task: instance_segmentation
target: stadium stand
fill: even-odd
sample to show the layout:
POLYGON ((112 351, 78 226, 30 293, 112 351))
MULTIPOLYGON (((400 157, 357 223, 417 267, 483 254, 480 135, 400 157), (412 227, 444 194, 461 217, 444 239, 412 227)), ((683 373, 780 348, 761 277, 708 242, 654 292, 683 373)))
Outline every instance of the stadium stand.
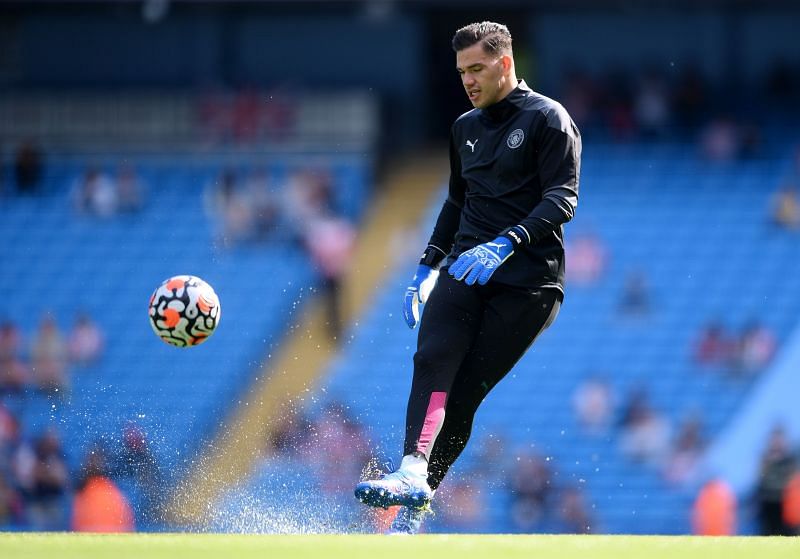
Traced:
MULTIPOLYGON (((533 450, 550 464, 554 488, 582 487, 595 522, 591 532, 683 533, 689 530, 688 512, 696 483, 672 487, 665 482, 661 467, 634 463, 621 452, 619 431, 613 428, 601 436, 583 433, 570 407, 573 393, 582 381, 602 372, 619 401, 635 387, 645 386, 654 407, 673 425, 701 409, 707 439, 719 432, 747 395, 754 377, 703 369, 693 361, 694 346, 702 326, 720 317, 735 330, 757 316, 775 333, 779 347, 794 326, 799 304, 788 284, 798 263, 790 258, 796 241, 791 233, 778 231, 768 221, 768 196, 788 171, 789 156, 719 164, 703 163, 688 147, 589 145, 586 150, 581 210, 568 232, 599 234, 608 254, 605 270, 592 284, 571 286, 558 323, 487 400, 472 444, 452 474, 459 481, 480 465, 477 457, 489 437, 503 438, 514 457, 533 450), (646 275, 650 308, 643 316, 620 317, 623 277, 634 271, 646 275), (777 312, 761 313, 765 300, 777 312), (763 265, 754 275, 752 262, 763 265)), ((64 329, 77 311, 88 310, 105 332, 108 348, 102 364, 72 372, 72 389, 66 396, 4 396, 4 403, 20 418, 27 438, 54 424, 62 433, 70 467, 76 471, 84 451, 98 439, 112 445, 130 420, 141 426, 161 467, 173 483, 230 402, 238 399, 265 347, 279 343, 288 315, 314 281, 313 270, 301 252, 285 244, 215 250, 197 186, 214 180, 218 167, 137 166, 144 182, 152 186, 145 211, 135 217, 122 215, 106 220, 75 216, 63 187, 80 173, 81 162, 66 160, 48 167, 46 195, 4 200, 2 290, 15 294, 4 317, 20 325, 27 340, 42 313, 52 312, 64 329), (129 322, 144 313, 139 285, 154 286, 165 277, 188 269, 212 283, 223 300, 224 319, 236 320, 236 328, 223 328, 216 335, 214 352, 203 346, 183 356, 180 367, 168 356, 173 350, 129 322), (273 298, 263 287, 263 277, 278 278, 282 296, 273 298), (279 257, 292 264, 278 269, 270 264, 279 257), (175 208, 184 208, 185 219, 175 219, 175 208), (245 312, 255 306, 269 312, 245 312)), ((390 457, 399 446, 415 335, 400 322, 396 306, 407 275, 399 272, 381 286, 371 307, 351 332, 350 341, 331 365, 329 379, 307 409, 312 416, 332 402, 343 402, 374 442, 378 457, 390 457)), ((262 504, 275 486, 310 487, 317 482, 300 460, 290 476, 269 464, 220 509, 240 507, 243 500, 262 504), (253 500, 255 486, 262 501, 253 500)), ((514 467, 499 457, 491 466, 500 471, 486 493, 489 523, 480 528, 508 532, 511 493, 503 479, 514 467)), ((331 500, 331 516, 309 528, 300 517, 293 525, 308 531, 364 527, 357 508, 348 502, 350 479, 344 478, 331 500)), ((364 171, 356 164, 338 172, 357 194, 348 197, 353 214, 361 211, 364 171)), ((230 523, 233 516, 220 514, 217 529, 262 530, 282 525, 271 520, 230 523)), ((459 513, 449 511, 431 522, 431 530, 450 530, 459 513)), ((551 514, 533 528, 539 531, 558 531, 551 514)), ((421 230, 428 230, 438 203, 434 203, 421 230)))

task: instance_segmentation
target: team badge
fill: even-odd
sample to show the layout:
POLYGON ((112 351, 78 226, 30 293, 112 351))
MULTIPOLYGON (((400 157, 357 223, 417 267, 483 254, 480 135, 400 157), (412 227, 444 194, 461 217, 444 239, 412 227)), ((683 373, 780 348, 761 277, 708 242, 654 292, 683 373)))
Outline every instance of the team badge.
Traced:
POLYGON ((523 143, 524 139, 524 133, 522 129, 515 129, 511 133, 507 139, 507 144, 509 148, 514 149, 518 148, 523 143))

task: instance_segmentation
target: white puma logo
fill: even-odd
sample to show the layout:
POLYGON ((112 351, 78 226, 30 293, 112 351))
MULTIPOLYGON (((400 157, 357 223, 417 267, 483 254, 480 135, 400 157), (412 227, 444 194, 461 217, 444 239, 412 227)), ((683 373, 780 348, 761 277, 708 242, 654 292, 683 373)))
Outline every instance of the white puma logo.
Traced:
POLYGON ((466 145, 471 148, 472 153, 474 153, 474 150, 476 145, 479 140, 480 139, 477 139, 473 142, 469 140, 466 140, 466 145))

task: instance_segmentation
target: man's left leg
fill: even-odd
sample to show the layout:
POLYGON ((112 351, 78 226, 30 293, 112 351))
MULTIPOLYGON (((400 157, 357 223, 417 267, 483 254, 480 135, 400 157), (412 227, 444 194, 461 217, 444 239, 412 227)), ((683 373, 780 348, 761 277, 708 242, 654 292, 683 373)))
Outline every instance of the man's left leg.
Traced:
POLYGON ((445 408, 444 422, 429 457, 428 482, 432 490, 436 490, 452 465, 464 449, 471 435, 473 420, 478 408, 487 395, 508 373, 541 333, 551 325, 560 310, 561 293, 552 289, 543 289, 532 292, 504 291, 490 299, 482 323, 480 334, 458 372, 445 408))
POLYGON ((399 468, 379 479, 364 480, 355 487, 355 497, 368 506, 385 507, 401 505, 413 508, 425 508, 433 495, 427 483, 428 471, 427 460, 444 419, 446 401, 457 373, 477 336, 485 306, 484 302, 488 289, 469 286, 446 275, 440 275, 436 289, 432 292, 421 321, 417 350, 414 356, 414 374, 407 407, 404 455, 399 468))

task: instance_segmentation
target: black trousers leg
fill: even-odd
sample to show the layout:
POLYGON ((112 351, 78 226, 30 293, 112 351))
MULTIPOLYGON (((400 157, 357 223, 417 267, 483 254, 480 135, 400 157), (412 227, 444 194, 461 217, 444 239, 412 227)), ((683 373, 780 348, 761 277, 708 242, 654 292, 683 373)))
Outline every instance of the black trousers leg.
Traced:
POLYGON ((450 392, 457 373, 468 351, 479 333, 483 303, 477 289, 456 281, 449 276, 446 271, 442 271, 435 288, 429 298, 422 317, 414 361, 413 379, 407 407, 404 455, 419 452, 429 456, 443 422, 447 396, 450 392))

